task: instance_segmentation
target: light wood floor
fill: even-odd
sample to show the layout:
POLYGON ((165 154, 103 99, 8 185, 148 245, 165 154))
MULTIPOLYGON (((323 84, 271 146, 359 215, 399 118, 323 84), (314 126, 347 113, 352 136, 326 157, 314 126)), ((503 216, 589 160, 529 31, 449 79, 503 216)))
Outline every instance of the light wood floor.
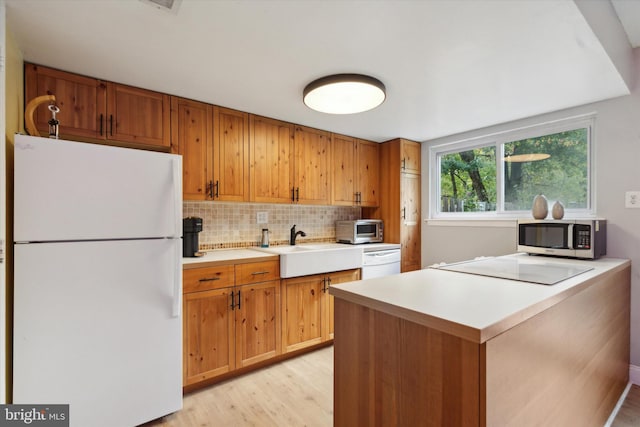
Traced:
POLYGON ((333 425, 333 347, 330 346, 256 371, 228 381, 185 395, 182 410, 164 418, 144 425, 145 427, 158 426, 185 427, 207 426, 262 427, 286 427, 291 426, 328 427, 333 425))
MULTIPOLYGON (((185 395, 182 410, 164 418, 144 425, 144 427, 203 427, 207 426, 244 427, 254 426, 259 427, 330 427, 333 423, 333 347, 327 347, 274 365, 213 386, 185 395)), ((611 427, 640 427, 640 386, 633 385, 625 401, 611 427)))
POLYGON ((612 425, 612 427, 636 427, 640 426, 640 386, 633 384, 625 400, 612 425))

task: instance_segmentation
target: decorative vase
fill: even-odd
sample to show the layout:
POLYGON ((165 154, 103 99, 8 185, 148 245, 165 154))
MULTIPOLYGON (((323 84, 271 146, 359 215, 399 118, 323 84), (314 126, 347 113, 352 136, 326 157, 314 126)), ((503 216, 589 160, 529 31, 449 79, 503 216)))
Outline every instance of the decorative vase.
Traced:
POLYGON ((540 194, 534 198, 533 203, 532 210, 532 214, 535 219, 545 219, 548 213, 548 202, 545 196, 540 194))
POLYGON ((552 216, 553 218, 558 220, 563 218, 564 214, 564 208, 563 204, 559 201, 556 201, 553 206, 552 209, 552 216))

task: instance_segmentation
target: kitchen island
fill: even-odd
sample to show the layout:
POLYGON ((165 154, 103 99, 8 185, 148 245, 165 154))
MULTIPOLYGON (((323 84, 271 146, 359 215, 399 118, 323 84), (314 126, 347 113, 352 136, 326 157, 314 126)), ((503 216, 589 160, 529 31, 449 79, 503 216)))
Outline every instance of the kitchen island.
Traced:
MULTIPOLYGON (((603 426, 627 383, 629 366, 630 261, 606 258, 595 261, 553 259, 558 263, 588 266, 593 269, 551 286, 435 269, 427 269, 388 277, 336 285, 329 290, 335 297, 335 336, 334 423, 335 427, 361 425, 400 426, 438 425, 455 426, 603 426)), ((526 257, 533 262, 545 262, 550 259, 519 254, 512 257, 526 257)))

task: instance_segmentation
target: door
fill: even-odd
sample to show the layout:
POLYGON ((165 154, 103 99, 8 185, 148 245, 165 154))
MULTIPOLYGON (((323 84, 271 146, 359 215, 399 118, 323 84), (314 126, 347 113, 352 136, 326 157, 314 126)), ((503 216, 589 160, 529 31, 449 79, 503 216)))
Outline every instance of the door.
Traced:
POLYGON ((235 294, 231 294, 233 287, 184 294, 184 312, 185 320, 184 343, 184 385, 188 385, 208 379, 235 369, 234 350, 234 318, 231 306, 234 302, 235 294))
POLYGON ((14 225, 14 241, 57 241, 182 236, 182 211, 181 158, 177 155, 58 140, 54 142, 48 139, 17 135, 15 141, 14 186, 15 190, 14 203, 15 216, 14 225))
POLYGON ((241 302, 235 311, 236 339, 236 368, 250 365, 276 356, 281 353, 280 314, 280 280, 266 282, 235 287, 239 293, 238 298, 241 302))
POLYGON ((401 258, 401 268, 402 272, 416 270, 421 268, 420 227, 420 175, 405 173, 401 173, 401 214, 400 237, 401 249, 402 253, 401 258))
MULTIPOLYGON (((59 133, 61 138, 72 137, 99 139, 104 139, 106 130, 106 83, 99 80, 32 64, 25 64, 25 102, 27 103, 38 96, 47 95, 54 95, 60 110, 56 117, 60 123, 59 133)), ((48 122, 52 116, 47 104, 42 104, 35 110, 34 119, 36 126, 42 135, 48 136, 48 122)))
POLYGON ((147 240, 15 244, 15 263, 13 389, 14 403, 55 402, 71 404, 74 425, 112 426, 119 425, 137 425, 178 410, 182 407, 180 284, 179 257, 180 239, 147 240))
POLYGON ((251 163, 250 174, 250 193, 251 201, 265 203, 292 203, 293 175, 294 166, 293 157, 293 125, 288 123, 251 115, 250 120, 250 159, 251 163))
POLYGON ((207 161, 212 149, 212 106, 203 103, 172 97, 171 101, 172 105, 171 111, 172 152, 182 156, 183 170, 183 200, 205 200, 209 197, 207 177, 212 166, 207 161))
POLYGON ((302 348, 321 343, 323 339, 322 326, 326 319, 323 309, 323 297, 324 275, 314 275, 283 280, 283 300, 282 305, 283 313, 282 330, 283 352, 294 351, 302 348))
POLYGON ((296 126, 295 131, 295 196, 296 202, 304 204, 321 204, 326 205, 330 204, 330 163, 331 159, 330 144, 330 133, 315 129, 300 126, 296 126))
POLYGON ((332 195, 332 204, 336 205, 353 206, 357 204, 358 198, 357 193, 359 190, 356 185, 357 170, 356 149, 356 139, 336 134, 332 134, 332 139, 331 143, 333 163, 332 195))
POLYGON ((328 325, 326 339, 333 339, 335 330, 334 323, 334 297, 328 293, 328 286, 338 285, 337 284, 360 280, 360 269, 354 269, 345 271, 332 273, 329 274, 325 293, 325 297, 327 298, 327 308, 326 312, 328 317, 325 323, 328 325))
POLYGON ((248 114, 243 112, 214 106, 213 111, 214 140, 213 166, 213 199, 221 201, 249 201, 249 176, 248 169, 249 165, 248 120, 248 114))
POLYGON ((358 204, 364 207, 375 207, 379 205, 380 199, 380 188, 379 179, 380 175, 379 144, 362 140, 358 140, 356 158, 357 156, 357 168, 355 172, 357 176, 358 193, 358 204))
POLYGON ((170 95, 110 82, 107 85, 107 118, 106 131, 107 139, 132 143, 159 148, 169 149, 171 140, 170 129, 170 95))

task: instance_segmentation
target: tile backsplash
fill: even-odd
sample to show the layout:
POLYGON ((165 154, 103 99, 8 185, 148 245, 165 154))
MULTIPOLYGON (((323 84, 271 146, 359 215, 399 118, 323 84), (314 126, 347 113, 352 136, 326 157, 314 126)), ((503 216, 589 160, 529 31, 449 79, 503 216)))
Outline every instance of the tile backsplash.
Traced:
POLYGON ((270 245, 289 244, 290 229, 295 223, 296 229, 306 232, 306 237, 298 236, 298 242, 335 242, 335 220, 349 220, 361 218, 361 208, 357 207, 324 206, 310 205, 289 205, 242 203, 231 203, 206 201, 198 202, 193 202, 183 202, 183 217, 195 216, 203 219, 203 230, 199 235, 200 250, 206 250, 226 248, 236 248, 256 246, 260 244, 262 228, 268 228, 270 232, 270 245), (258 212, 267 214, 268 220, 265 224, 257 223, 258 212))

